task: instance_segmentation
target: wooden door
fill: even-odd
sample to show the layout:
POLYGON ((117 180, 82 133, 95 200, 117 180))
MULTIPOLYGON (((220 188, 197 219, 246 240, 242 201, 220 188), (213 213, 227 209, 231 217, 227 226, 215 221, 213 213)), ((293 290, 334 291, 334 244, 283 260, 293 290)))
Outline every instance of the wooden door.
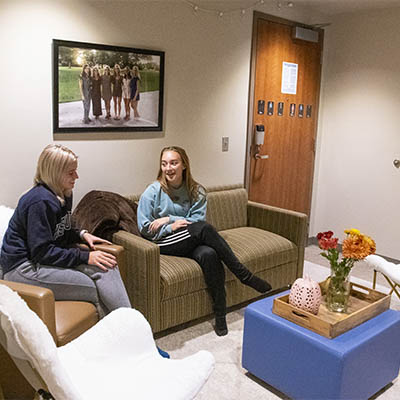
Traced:
POLYGON ((309 215, 311 203, 312 186, 320 81, 322 40, 322 31, 318 31, 318 43, 292 38, 292 31, 296 23, 280 19, 256 12, 254 16, 252 66, 251 79, 248 136, 248 144, 246 166, 246 185, 249 191, 249 199, 257 202, 302 212, 309 215), (254 142, 256 125, 263 125, 265 130, 263 145, 256 147, 254 142), (267 106, 269 102, 273 102, 273 110, 267 106), (255 158, 258 150, 258 155, 269 157, 255 158), (264 112, 260 102, 264 100, 264 112), (297 72, 297 82, 293 77, 297 72), (288 77, 288 71, 292 78, 288 77))

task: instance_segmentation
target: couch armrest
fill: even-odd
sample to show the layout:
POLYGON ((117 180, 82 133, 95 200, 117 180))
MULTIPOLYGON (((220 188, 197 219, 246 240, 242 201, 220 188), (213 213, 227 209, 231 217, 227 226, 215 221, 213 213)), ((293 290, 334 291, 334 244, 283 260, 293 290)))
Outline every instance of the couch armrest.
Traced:
POLYGON ((145 239, 125 231, 119 231, 113 235, 113 242, 125 248, 126 276, 125 284, 133 307, 143 313, 151 325, 154 333, 160 330, 160 317, 161 313, 160 304, 160 254, 159 247, 155 244, 145 239))
POLYGON ((37 286, 9 281, 0 280, 0 283, 5 285, 18 293, 24 300, 32 311, 33 311, 38 315, 48 328, 56 343, 57 341, 55 315, 55 301, 53 292, 49 289, 37 286))
MULTIPOLYGON (((111 244, 104 243, 102 244, 95 244, 94 246, 95 250, 98 250, 113 254, 116 257, 119 270, 122 278, 125 283, 126 277, 126 266, 124 248, 118 245, 110 243, 111 244)), ((85 243, 80 243, 76 245, 85 250, 89 251, 89 246, 85 243)))
POLYGON ((248 203, 248 225, 272 232, 284 237, 301 247, 305 247, 308 222, 308 216, 302 213, 266 205, 250 201, 248 203))
POLYGON ((300 277, 303 275, 304 259, 304 254, 306 242, 308 226, 308 216, 303 213, 293 211, 249 201, 247 209, 248 211, 248 225, 269 231, 284 237, 297 245, 298 249, 297 270, 297 276, 300 277))
POLYGON ((100 250, 109 253, 113 254, 116 257, 121 276, 125 284, 126 280, 126 256, 125 252, 124 247, 114 244, 95 244, 95 250, 100 250))

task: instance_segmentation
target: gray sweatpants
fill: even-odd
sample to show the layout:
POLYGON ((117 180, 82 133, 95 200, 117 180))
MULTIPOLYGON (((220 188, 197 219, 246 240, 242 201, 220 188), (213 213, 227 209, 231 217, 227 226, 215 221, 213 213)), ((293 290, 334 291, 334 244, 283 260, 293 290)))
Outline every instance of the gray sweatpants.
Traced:
POLYGON ((131 306, 126 290, 122 281, 118 267, 104 271, 96 266, 82 264, 73 269, 42 265, 27 261, 4 275, 4 279, 6 280, 29 284, 37 286, 45 287, 52 290, 56 300, 86 301, 95 305, 101 317, 118 308, 131 306))

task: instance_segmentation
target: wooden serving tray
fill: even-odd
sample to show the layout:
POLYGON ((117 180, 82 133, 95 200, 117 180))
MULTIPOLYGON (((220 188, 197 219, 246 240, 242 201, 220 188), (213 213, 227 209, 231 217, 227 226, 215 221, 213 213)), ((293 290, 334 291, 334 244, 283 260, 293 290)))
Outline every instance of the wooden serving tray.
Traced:
POLYGON ((333 338, 355 327, 387 310, 390 306, 391 296, 352 282, 347 313, 338 313, 328 310, 325 301, 325 288, 328 282, 324 281, 319 283, 323 295, 323 299, 317 315, 311 313, 300 309, 289 304, 289 294, 274 299, 272 312, 288 320, 313 331, 328 338, 333 338))

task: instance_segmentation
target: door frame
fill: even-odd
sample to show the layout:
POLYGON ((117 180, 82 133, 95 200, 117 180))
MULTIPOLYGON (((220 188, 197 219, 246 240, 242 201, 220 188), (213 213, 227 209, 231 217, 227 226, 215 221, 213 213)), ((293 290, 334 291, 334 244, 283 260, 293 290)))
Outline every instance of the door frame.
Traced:
POLYGON ((315 117, 314 152, 314 160, 311 172, 311 192, 309 197, 310 201, 310 205, 309 209, 311 210, 311 206, 314 176, 315 158, 316 146, 315 146, 318 130, 320 97, 322 73, 323 50, 324 38, 324 30, 320 28, 316 28, 309 25, 263 13, 255 10, 253 13, 252 41, 251 47, 250 70, 248 106, 248 118, 246 144, 245 169, 244 174, 244 182, 247 192, 249 192, 250 178, 250 164, 252 152, 251 153, 254 135, 254 117, 254 105, 255 79, 256 63, 257 41, 257 35, 258 21, 261 20, 278 23, 291 26, 297 26, 317 31, 321 37, 320 79, 318 86, 318 90, 316 104, 315 117))

